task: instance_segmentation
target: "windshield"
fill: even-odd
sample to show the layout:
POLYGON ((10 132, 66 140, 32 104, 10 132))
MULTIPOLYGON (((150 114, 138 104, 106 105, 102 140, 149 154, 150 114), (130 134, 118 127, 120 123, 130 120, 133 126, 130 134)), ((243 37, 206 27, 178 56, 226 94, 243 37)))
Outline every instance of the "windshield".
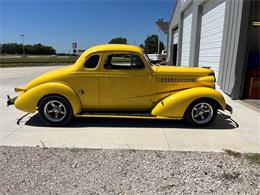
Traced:
POLYGON ((148 56, 144 51, 143 53, 145 58, 148 63, 152 66, 154 65, 151 61, 148 56))

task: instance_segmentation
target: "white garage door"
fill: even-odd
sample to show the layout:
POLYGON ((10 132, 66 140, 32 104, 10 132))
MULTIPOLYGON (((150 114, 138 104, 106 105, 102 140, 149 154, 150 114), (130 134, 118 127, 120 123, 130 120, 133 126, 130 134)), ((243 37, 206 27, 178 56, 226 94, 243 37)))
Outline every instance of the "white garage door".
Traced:
POLYGON ((210 5, 206 5, 203 9, 203 12, 201 26, 201 37, 200 41, 199 60, 199 66, 202 67, 210 67, 215 71, 216 77, 218 79, 218 75, 220 60, 222 41, 224 24, 225 14, 225 1, 217 6, 210 9, 210 5))
POLYGON ((184 18, 183 23, 183 31, 182 42, 181 59, 181 66, 189 66, 190 52, 191 35, 192 19, 192 13, 189 14, 189 15, 184 18))

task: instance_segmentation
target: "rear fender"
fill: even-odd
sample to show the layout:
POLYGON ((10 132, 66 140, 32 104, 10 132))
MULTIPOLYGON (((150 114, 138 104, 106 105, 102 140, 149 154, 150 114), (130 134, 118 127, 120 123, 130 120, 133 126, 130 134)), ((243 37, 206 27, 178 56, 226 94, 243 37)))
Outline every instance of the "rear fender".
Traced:
POLYGON ((181 118, 183 117, 186 110, 191 103, 196 100, 202 98, 208 98, 214 100, 219 104, 219 108, 223 110, 225 110, 226 104, 224 98, 220 92, 211 88, 203 87, 195 87, 197 88, 193 88, 180 91, 167 97, 161 101, 156 105, 152 111, 152 115, 166 117, 181 118))
POLYGON ((36 109, 39 102, 44 96, 50 95, 54 94, 64 96, 70 103, 73 109, 73 114, 78 114, 81 110, 81 103, 78 96, 73 89, 66 85, 62 83, 50 82, 52 83, 45 83, 32 88, 25 92, 20 94, 17 98, 14 103, 16 108, 23 111, 27 112, 32 113, 36 112, 36 109))

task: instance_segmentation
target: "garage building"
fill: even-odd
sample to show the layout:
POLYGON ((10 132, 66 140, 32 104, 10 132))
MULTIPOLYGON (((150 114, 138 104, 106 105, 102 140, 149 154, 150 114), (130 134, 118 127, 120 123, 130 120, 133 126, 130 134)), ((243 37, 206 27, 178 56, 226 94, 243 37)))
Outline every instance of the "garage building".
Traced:
POLYGON ((177 0, 166 33, 168 34, 167 53, 168 64, 172 65, 183 66, 208 67, 212 68, 215 72, 218 84, 222 90, 234 99, 249 98, 254 98, 258 99, 260 97, 259 90, 260 81, 259 76, 259 61, 260 29, 259 25, 260 19, 259 13, 260 1, 238 0, 177 0))

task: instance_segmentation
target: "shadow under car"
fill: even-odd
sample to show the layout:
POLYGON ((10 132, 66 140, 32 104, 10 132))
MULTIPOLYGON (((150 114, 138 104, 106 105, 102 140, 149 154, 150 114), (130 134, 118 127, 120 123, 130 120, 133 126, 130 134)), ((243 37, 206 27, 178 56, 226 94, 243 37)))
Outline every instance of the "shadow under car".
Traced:
MULTIPOLYGON (((99 118, 91 117, 79 118, 75 118, 67 125, 61 128, 70 128, 75 127, 73 128, 92 127, 116 127, 139 128, 173 128, 188 129, 186 128, 193 129, 214 129, 223 130, 234 129, 239 126, 231 117, 223 113, 219 112, 215 120, 209 126, 205 127, 193 127, 188 125, 182 120, 170 120, 156 119, 152 119, 118 118, 99 118)), ((31 126, 44 127, 48 128, 39 118, 38 114, 36 114, 24 123, 26 125, 31 126)))

